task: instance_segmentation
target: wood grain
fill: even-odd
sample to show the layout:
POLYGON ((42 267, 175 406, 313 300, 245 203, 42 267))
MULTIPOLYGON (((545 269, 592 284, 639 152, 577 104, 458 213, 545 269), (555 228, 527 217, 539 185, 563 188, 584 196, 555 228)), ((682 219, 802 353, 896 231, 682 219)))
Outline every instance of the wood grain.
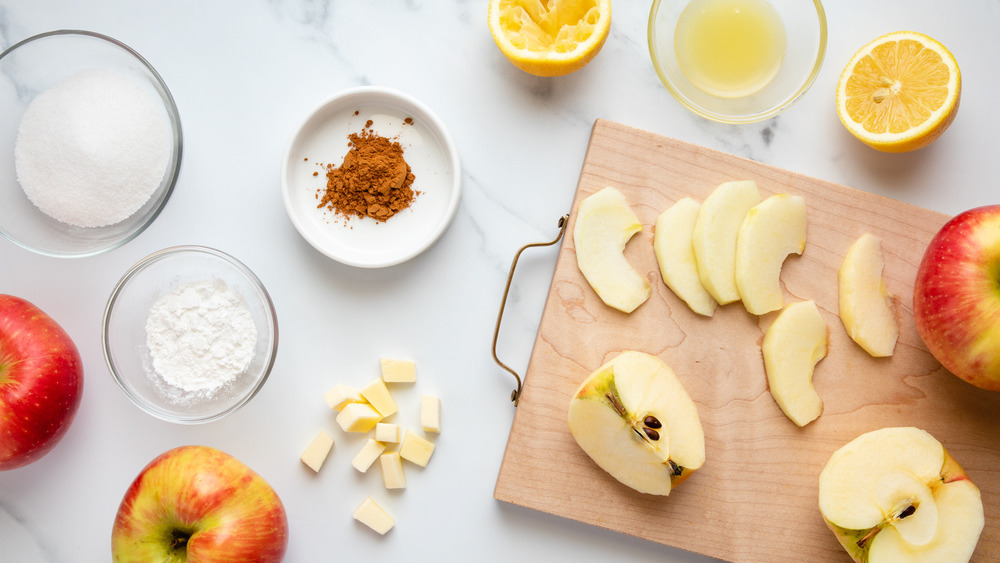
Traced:
POLYGON ((943 214, 599 119, 594 126, 573 205, 608 184, 622 190, 645 227, 626 247, 627 258, 654 286, 652 297, 629 316, 605 306, 578 272, 571 235, 562 244, 495 490, 497 499, 729 561, 842 561, 849 560, 822 520, 817 507, 818 475, 833 451, 863 432, 887 426, 914 425, 925 429, 942 441, 982 490, 987 522, 973 561, 1000 561, 1000 394, 977 389, 946 372, 925 349, 914 326, 911 301, 913 279, 925 246, 949 217, 943 214), (804 196, 808 210, 808 237, 804 255, 787 259, 782 274, 786 300, 815 299, 830 330, 829 354, 817 367, 813 381, 826 406, 820 419, 800 429, 784 416, 768 393, 760 349, 763 332, 777 313, 754 317, 737 302, 719 308, 711 319, 695 315, 662 283, 652 248, 652 228, 658 214, 684 195, 701 201, 722 181, 755 179, 763 195, 787 192, 804 196), (574 442, 566 423, 568 401, 580 382, 612 356, 629 348, 656 354, 673 367, 698 406, 706 437, 707 463, 668 497, 642 495, 620 484, 593 463, 574 442), (886 259, 885 280, 899 307, 900 337, 893 358, 873 359, 847 337, 837 314, 837 271, 849 244, 866 231, 881 237, 886 259))

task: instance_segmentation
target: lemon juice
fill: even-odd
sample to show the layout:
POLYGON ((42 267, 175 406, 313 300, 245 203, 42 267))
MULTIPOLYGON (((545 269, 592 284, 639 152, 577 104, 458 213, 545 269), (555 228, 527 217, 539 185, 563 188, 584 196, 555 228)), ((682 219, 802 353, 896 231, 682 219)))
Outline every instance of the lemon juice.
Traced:
POLYGON ((778 72, 784 57, 786 42, 785 30, 777 11, 765 0, 693 0, 683 11, 678 21, 674 36, 676 53, 679 66, 690 81, 706 92, 719 97, 739 97, 751 94, 766 86, 778 72))

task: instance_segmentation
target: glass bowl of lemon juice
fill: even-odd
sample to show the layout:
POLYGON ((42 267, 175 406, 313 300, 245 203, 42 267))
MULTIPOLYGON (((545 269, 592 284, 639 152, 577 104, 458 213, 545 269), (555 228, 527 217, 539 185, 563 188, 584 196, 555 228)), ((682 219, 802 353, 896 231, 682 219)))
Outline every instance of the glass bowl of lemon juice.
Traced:
POLYGON ((653 0, 648 25, 648 42, 653 65, 663 84, 680 103, 695 113, 711 120, 727 123, 752 123, 772 117, 798 100, 809 88, 820 70, 826 49, 827 31, 825 13, 819 0, 653 0))

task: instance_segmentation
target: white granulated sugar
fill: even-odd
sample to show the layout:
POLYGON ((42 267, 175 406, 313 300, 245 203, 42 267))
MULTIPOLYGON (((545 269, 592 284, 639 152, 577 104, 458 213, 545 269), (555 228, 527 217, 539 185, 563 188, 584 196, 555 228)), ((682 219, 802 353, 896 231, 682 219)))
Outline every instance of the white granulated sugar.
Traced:
POLYGON ((159 96, 150 85, 120 71, 102 68, 94 68, 78 72, 35 97, 21 119, 15 143, 15 169, 18 180, 29 200, 45 214, 61 222, 78 227, 100 227, 119 223, 140 209, 162 183, 172 152, 172 131, 169 118, 159 96))
POLYGON ((168 385, 186 392, 209 396, 244 372, 253 357, 257 334, 257 330, 247 304, 241 296, 221 281, 198 281, 181 286, 157 300, 150 309, 146 324, 146 339, 154 370, 168 385))

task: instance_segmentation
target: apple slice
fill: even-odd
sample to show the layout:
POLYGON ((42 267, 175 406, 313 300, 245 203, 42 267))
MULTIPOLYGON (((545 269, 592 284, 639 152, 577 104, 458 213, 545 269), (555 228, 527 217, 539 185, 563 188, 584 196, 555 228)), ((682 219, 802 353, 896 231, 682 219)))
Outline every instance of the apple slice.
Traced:
POLYGON ((983 507, 979 491, 962 468, 935 438, 924 430, 912 427, 889 427, 863 434, 842 447, 832 455, 819 477, 819 506, 825 522, 852 558, 859 563, 967 561, 971 558, 984 525, 983 507))
POLYGON ((780 279, 781 270, 786 257, 792 254, 801 255, 806 244, 807 218, 805 202, 801 196, 786 194, 778 194, 769 197, 749 210, 746 214, 738 232, 735 255, 734 278, 741 299, 748 313, 760 315, 783 308, 784 300, 780 279))
POLYGON ((578 267, 587 281, 604 303, 628 314, 647 300, 651 292, 651 286, 648 280, 637 272, 628 262, 623 253, 625 246, 634 234, 642 230, 642 226, 623 195, 613 187, 606 187, 581 201, 577 213, 573 236, 578 267))
POLYGON ((868 353, 874 357, 892 356, 899 331, 894 309, 882 277, 884 262, 879 238, 866 232, 852 244, 846 254, 838 273, 839 306, 840 318, 849 336, 868 353))
POLYGON ((642 493, 667 495, 705 462, 704 435, 696 407, 673 371, 657 357, 637 351, 625 351, 595 371, 580 386, 569 404, 568 423, 571 432, 579 445, 595 463, 625 485, 642 493))
POLYGON ((823 411, 823 402, 813 386, 812 380, 815 364, 827 355, 828 330, 813 300, 795 302, 785 307, 765 332, 762 344, 762 352, 770 393, 778 405, 788 418, 801 427, 816 419, 823 411))
POLYGON ((663 281, 694 312, 701 315, 711 317, 717 305, 715 300, 704 287, 700 281, 692 243, 693 228, 701 205, 690 197, 684 197, 660 214, 655 223, 653 247, 663 281))
POLYGON ((735 181, 720 184, 706 199, 701 206, 692 232, 692 243, 700 279, 705 288, 719 304, 727 304, 739 300, 740 296, 735 280, 735 259, 737 239, 744 218, 749 210, 762 200, 755 182, 751 181, 735 181))

